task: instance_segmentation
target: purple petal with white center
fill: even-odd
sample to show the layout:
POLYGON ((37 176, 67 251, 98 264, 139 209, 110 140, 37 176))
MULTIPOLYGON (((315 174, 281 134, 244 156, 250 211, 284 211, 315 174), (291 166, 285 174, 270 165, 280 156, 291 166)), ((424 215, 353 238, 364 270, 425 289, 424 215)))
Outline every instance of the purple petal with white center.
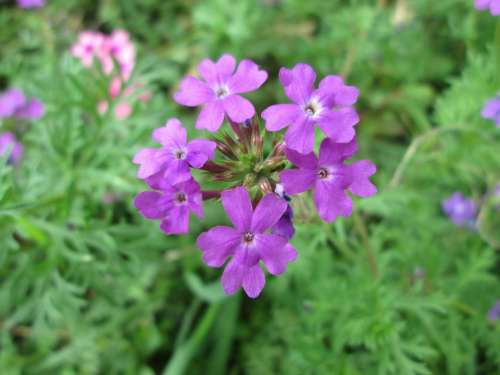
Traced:
POLYGON ((357 151, 357 144, 355 139, 354 139, 348 143, 337 143, 327 138, 322 141, 320 146, 319 157, 319 165, 331 165, 340 163, 349 158, 353 156, 357 151))
POLYGON ((153 132, 152 138, 158 142, 163 146, 169 151, 179 149, 185 146, 187 142, 187 135, 186 131, 183 127, 181 122, 177 118, 173 118, 168 120, 164 127, 155 129, 153 132))
POLYGON ((374 195, 377 191, 376 187, 369 179, 369 177, 376 173, 376 168, 375 164, 370 161, 366 160, 357 161, 352 164, 348 166, 348 174, 352 177, 352 182, 350 186, 349 185, 349 190, 355 195, 363 197, 368 197, 374 195))
POLYGON ((286 146, 298 152, 303 154, 307 154, 313 151, 314 147, 314 124, 311 120, 304 116, 297 119, 292 126, 289 127, 285 135, 286 146))
POLYGON ((221 100, 213 100, 215 101, 208 102, 202 109, 197 120, 196 125, 196 129, 206 129, 211 132, 214 132, 218 130, 222 124, 224 119, 224 109, 221 100))
POLYGON ((224 226, 217 226, 200 235, 197 240, 197 245, 203 253, 203 260, 209 267, 221 267, 225 262, 229 256, 233 256, 237 247, 238 247, 241 242, 241 234, 233 228, 224 226))
POLYGON ((259 254, 269 272, 274 275, 279 275, 285 271, 288 260, 288 255, 285 249, 285 247, 289 241, 285 238, 277 235, 269 234, 260 234, 255 236, 256 246, 254 250, 259 254))
POLYGON ((205 83, 192 76, 187 76, 181 81, 180 85, 180 89, 174 95, 174 100, 178 103, 185 106, 197 106, 208 102, 214 99, 215 97, 214 91, 205 83))
POLYGON ((295 165, 301 168, 310 169, 316 169, 318 165, 318 160, 313 152, 306 154, 302 154, 298 152, 288 148, 284 151, 289 161, 295 165))
POLYGON ((237 229, 241 232, 248 231, 251 225, 253 210, 249 194, 245 187, 237 187, 233 189, 223 191, 221 194, 222 203, 226 213, 235 227, 237 229))
POLYGON ((251 231, 254 233, 261 233, 272 227, 275 223, 276 224, 281 217, 285 212, 287 208, 287 204, 286 201, 280 198, 274 193, 267 193, 261 200, 257 206, 253 214, 251 224, 251 231))
POLYGON ((282 171, 280 174, 280 180, 284 188, 286 193, 292 195, 301 193, 310 189, 313 187, 316 180, 316 171, 309 169, 291 169, 282 171))
POLYGON ((209 159, 213 159, 216 147, 216 143, 212 141, 198 139, 200 140, 194 140, 188 143, 187 148, 187 160, 193 168, 201 168, 209 159))
POLYGON ((355 136, 354 126, 359 122, 359 117, 356 111, 351 108, 342 108, 342 109, 331 111, 322 115, 318 122, 319 126, 326 136, 336 142, 343 143, 351 141, 355 136))
POLYGON ((163 194, 156 192, 146 191, 138 194, 134 199, 134 205, 145 218, 150 219, 159 219, 163 218, 166 214, 168 210, 169 206, 162 202, 163 198, 163 194))
POLYGON ((266 71, 260 70, 257 64, 250 60, 242 60, 239 65, 234 75, 228 79, 227 84, 230 92, 235 94, 248 92, 253 91, 257 89, 266 81, 268 76, 266 71))
POLYGON ((298 105, 294 104, 279 104, 275 105, 272 105, 262 112, 262 117, 265 121, 265 126, 267 130, 272 131, 278 131, 284 128, 293 124, 299 116, 301 116, 303 113, 298 105))
POLYGON ((242 123, 246 120, 251 118, 255 114, 255 110, 253 104, 248 100, 238 95, 229 95, 222 100, 223 106, 225 111, 230 119, 234 122, 238 123, 242 123))
POLYGON ((183 234, 189 232, 189 208, 185 205, 180 206, 174 206, 167 217, 161 222, 160 228, 164 233, 169 234, 183 234))
POLYGON ((322 220, 329 223, 334 221, 339 216, 350 216, 352 213, 352 200, 337 184, 326 181, 317 181, 314 193, 314 201, 319 215, 322 220))
POLYGON ((265 276, 263 271, 258 264, 254 266, 247 268, 243 276, 242 284, 245 291, 248 297, 253 298, 257 298, 260 294, 265 285, 265 276))

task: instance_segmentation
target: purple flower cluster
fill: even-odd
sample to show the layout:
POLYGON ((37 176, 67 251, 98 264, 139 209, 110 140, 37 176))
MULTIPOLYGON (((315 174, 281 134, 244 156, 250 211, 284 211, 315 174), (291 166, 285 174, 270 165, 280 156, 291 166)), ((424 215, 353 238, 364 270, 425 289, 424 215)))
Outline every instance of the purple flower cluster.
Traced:
POLYGON ((494 16, 499 16, 500 14, 500 0, 476 0, 474 1, 475 7, 476 9, 482 11, 490 11, 490 13, 494 16))
POLYGON ((376 171, 375 165, 367 160, 348 162, 357 152, 355 126, 360 121, 354 106, 360 93, 356 87, 347 85, 341 77, 333 75, 326 76, 315 89, 316 74, 310 65, 298 64, 291 69, 281 68, 279 78, 285 93, 292 103, 270 105, 261 115, 266 125, 261 129, 254 105, 241 95, 259 89, 269 75, 250 60, 242 60, 238 65, 233 56, 225 54, 217 61, 203 60, 198 67, 200 77, 188 76, 183 79, 174 97, 176 102, 189 107, 202 107, 195 124, 196 129, 205 129, 212 133, 211 140, 196 139, 188 142, 186 131, 178 119, 169 119, 165 126, 153 132, 153 139, 161 144, 161 148, 144 148, 137 153, 132 161, 139 165, 138 175, 155 191, 145 191, 136 196, 135 205, 144 218, 162 221, 160 227, 167 234, 188 233, 190 212, 202 219, 204 200, 219 199, 233 226, 216 226, 198 236, 197 244, 203 254, 202 259, 210 267, 225 267, 221 280, 224 291, 229 295, 242 288, 251 299, 259 296, 265 284, 265 274, 260 262, 272 276, 282 274, 289 263, 296 259, 298 253, 289 242, 295 234, 293 203, 290 197, 311 190, 320 219, 330 223, 340 216, 351 216, 353 205, 351 195, 369 197, 378 191, 369 179, 376 171), (317 126, 325 136, 315 156, 315 130, 317 126), (222 127, 225 119, 231 125, 226 129, 222 127), (212 190, 201 190, 205 182, 212 190))
POLYGON ((484 106, 482 110, 481 115, 484 119, 491 120, 495 123, 496 127, 500 127, 500 93, 498 93, 496 97, 487 101, 484 106))
POLYGON ((5 157, 5 153, 10 153, 7 157, 7 162, 14 165, 19 163, 22 157, 23 153, 23 148, 22 144, 18 142, 15 136, 10 132, 0 133, 0 158, 5 157))
POLYGON ((455 192, 447 199, 442 202, 442 209, 445 214, 450 218, 455 225, 460 226, 466 226, 471 228, 475 228, 475 221, 477 213, 477 206, 475 202, 471 199, 466 198, 459 192, 455 192))
POLYGON ((22 91, 16 88, 12 88, 0 94, 0 119, 7 118, 30 119, 37 119, 43 116, 44 110, 43 102, 35 98, 26 98, 22 91))

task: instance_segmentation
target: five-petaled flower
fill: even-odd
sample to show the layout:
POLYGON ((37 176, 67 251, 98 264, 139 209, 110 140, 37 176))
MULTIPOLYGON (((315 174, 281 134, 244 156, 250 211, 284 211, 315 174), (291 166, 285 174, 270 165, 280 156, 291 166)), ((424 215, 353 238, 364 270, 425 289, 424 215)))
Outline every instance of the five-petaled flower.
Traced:
POLYGON ((339 143, 346 143, 351 141, 355 136, 354 126, 359 122, 359 117, 356 111, 351 107, 357 100, 359 93, 356 87, 345 85, 341 77, 332 75, 324 77, 316 90, 314 86, 316 75, 312 67, 306 64, 298 64, 291 70, 282 67, 279 75, 280 81, 288 98, 295 103, 291 104, 281 104, 273 105, 263 111, 262 116, 266 123, 266 129, 273 132, 288 127, 285 137, 285 141, 288 147, 302 154, 307 154, 313 151, 314 145, 314 130, 316 125, 332 140, 339 143))
POLYGON ((349 165, 345 165, 345 160, 353 156, 358 149, 355 140, 348 143, 335 143, 330 139, 326 139, 320 144, 319 159, 312 153, 304 155, 290 149, 285 152, 289 160, 299 168, 281 171, 280 178, 286 193, 292 195, 301 193, 312 188, 314 192, 314 202, 321 219, 327 222, 332 222, 339 216, 349 216, 352 212, 352 199, 346 194, 347 190, 356 196, 367 197, 376 193, 376 188, 369 179, 376 171, 376 167, 371 161, 365 160, 357 161, 349 165))
POLYGON ((159 149, 151 148, 146 148, 139 151, 135 156, 133 161, 140 165, 138 172, 138 178, 145 179, 159 173, 171 184, 189 180, 191 176, 189 167, 196 168, 201 168, 208 160, 213 158, 216 146, 216 143, 208 140, 195 139, 190 142, 187 141, 187 133, 178 119, 174 118, 167 121, 166 126, 154 130, 153 135, 153 139, 160 143, 163 147, 159 149))
POLYGON ((212 132, 217 131, 223 123, 225 113, 234 123, 242 123, 254 116, 255 112, 253 104, 248 100, 239 95, 240 94, 253 91, 260 87, 267 79, 267 73, 260 69, 252 60, 242 60, 235 71, 236 62, 233 56, 224 53, 216 63, 208 59, 203 60, 198 67, 198 71, 204 81, 198 79, 192 76, 185 77, 180 84, 180 90, 174 94, 174 100, 184 106, 194 106, 204 105, 196 122, 196 129, 206 129, 212 132))
POLYGON ((288 263, 294 260, 297 254, 286 238, 278 235, 268 233, 269 229, 276 224, 287 208, 287 203, 275 194, 270 193, 263 197, 254 211, 252 205, 248 191, 243 187, 238 187, 231 190, 227 190, 222 193, 222 204, 234 227, 217 226, 202 234, 198 237, 197 244, 203 253, 203 260, 209 267, 222 267, 228 258, 233 257, 226 266, 221 279, 224 291, 228 294, 233 294, 242 286, 248 296, 254 299, 259 295, 265 284, 265 275, 259 264, 261 260, 272 275, 278 275, 284 272, 288 263))
POLYGON ((145 218, 155 220, 161 220, 160 229, 167 234, 181 234, 189 232, 189 220, 190 212, 192 212, 199 218, 203 217, 202 195, 198 183, 192 179, 172 185, 163 179, 157 179, 154 187, 160 191, 147 191, 139 193, 134 199, 134 203, 136 207, 145 218))

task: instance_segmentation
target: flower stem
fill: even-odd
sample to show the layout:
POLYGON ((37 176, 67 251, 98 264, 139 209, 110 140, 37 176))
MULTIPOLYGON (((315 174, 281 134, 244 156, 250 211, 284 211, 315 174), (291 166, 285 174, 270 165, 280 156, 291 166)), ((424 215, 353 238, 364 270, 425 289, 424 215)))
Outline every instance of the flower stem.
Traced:
POLYGON ((357 231, 360 235, 362 239, 366 251, 371 272, 374 278, 377 279, 378 277, 378 269, 375 254, 373 249, 370 243, 367 229, 365 224, 363 220, 357 211, 353 211, 353 216, 355 227, 357 231))

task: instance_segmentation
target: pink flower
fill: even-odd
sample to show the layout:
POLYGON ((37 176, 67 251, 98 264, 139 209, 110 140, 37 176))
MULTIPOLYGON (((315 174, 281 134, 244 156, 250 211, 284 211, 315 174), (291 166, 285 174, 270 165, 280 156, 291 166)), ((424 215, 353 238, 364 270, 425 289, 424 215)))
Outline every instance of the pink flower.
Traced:
POLYGON ((0 134, 0 158, 5 157, 4 153, 9 152, 7 159, 7 163, 15 165, 19 163, 22 157, 24 150, 23 145, 17 141, 16 137, 10 132, 5 132, 0 134))
POLYGON ((225 54, 215 63, 207 58, 198 65, 198 71, 203 80, 190 76, 185 77, 180 84, 180 90, 174 94, 174 100, 180 104, 193 107, 203 105, 196 123, 196 128, 208 130, 214 132, 218 130, 223 122, 225 113, 232 122, 241 123, 255 115, 255 109, 251 102, 239 95, 239 94, 253 91, 260 87, 267 79, 267 73, 259 69, 256 63, 250 60, 242 60, 234 73, 236 62, 233 56, 225 54))
POLYGON ((104 40, 103 35, 99 33, 90 31, 85 31, 80 34, 78 40, 71 48, 71 54, 80 60, 82 64, 86 67, 91 67, 93 63, 94 57, 101 48, 103 44, 104 40))

